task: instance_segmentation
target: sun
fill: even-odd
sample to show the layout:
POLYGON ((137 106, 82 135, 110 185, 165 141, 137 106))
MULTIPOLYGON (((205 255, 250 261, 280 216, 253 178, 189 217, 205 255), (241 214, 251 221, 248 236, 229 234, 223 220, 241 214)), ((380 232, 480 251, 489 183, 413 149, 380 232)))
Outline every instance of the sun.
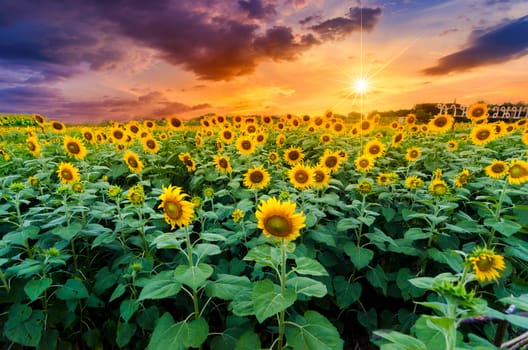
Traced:
POLYGON ((370 85, 368 79, 363 77, 360 77, 356 79, 353 84, 353 89, 355 93, 360 94, 365 94, 368 90, 370 85))

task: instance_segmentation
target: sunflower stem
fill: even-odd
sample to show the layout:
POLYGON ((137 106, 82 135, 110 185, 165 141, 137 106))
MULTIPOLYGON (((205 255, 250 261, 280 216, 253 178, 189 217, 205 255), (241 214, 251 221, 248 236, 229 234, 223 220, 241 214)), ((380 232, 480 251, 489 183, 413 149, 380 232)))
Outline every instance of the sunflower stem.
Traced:
MULTIPOLYGON (((190 268, 194 268, 194 263, 192 253, 192 247, 190 237, 187 226, 185 226, 184 233, 185 231, 186 244, 187 256, 190 268)), ((192 293, 192 297, 194 310, 193 315, 194 319, 198 319, 200 316, 200 310, 198 300, 198 294, 197 290, 193 289, 192 293)))
MULTIPOLYGON (((287 247, 287 243, 285 239, 281 239, 281 261, 280 278, 281 292, 283 296, 286 289, 285 285, 286 275, 286 269, 287 247)), ((279 317, 278 324, 279 322, 278 337, 278 350, 283 350, 283 342, 285 327, 285 321, 284 323, 285 315, 285 310, 281 310, 279 313, 279 317)))
MULTIPOLYGON (((497 202, 494 214, 494 217, 497 222, 499 221, 502 209, 502 205, 507 188, 507 184, 508 184, 506 180, 503 180, 503 184, 499 198, 497 202)), ((494 236, 495 236, 496 231, 495 227, 490 230, 490 236, 487 243, 487 249, 491 249, 493 245, 494 236)))

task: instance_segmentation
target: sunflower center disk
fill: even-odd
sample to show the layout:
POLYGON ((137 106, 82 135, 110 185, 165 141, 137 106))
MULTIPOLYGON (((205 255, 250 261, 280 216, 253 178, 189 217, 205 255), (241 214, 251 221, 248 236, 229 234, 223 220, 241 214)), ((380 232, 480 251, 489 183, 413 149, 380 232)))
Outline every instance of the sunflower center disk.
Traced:
POLYGON ((181 211, 181 210, 178 204, 173 202, 166 202, 164 206, 165 213, 172 219, 176 219, 179 218, 181 211))
POLYGON ((247 150, 251 149, 251 142, 247 141, 243 141, 241 144, 242 148, 247 150))
POLYGON ((477 266, 480 271, 487 271, 493 268, 493 260, 492 258, 487 256, 482 256, 484 257, 479 257, 476 263, 477 266))
POLYGON ((338 162, 336 157, 330 157, 326 160, 325 164, 327 167, 332 168, 336 166, 338 162))
POLYGON ((67 148, 71 154, 76 154, 80 152, 80 149, 78 145, 74 143, 69 143, 67 144, 67 148))
POLYGON ((527 176, 528 176, 528 172, 527 169, 517 165, 513 165, 509 170, 510 176, 513 178, 521 178, 527 176))
POLYGON ((299 153, 297 151, 293 151, 288 154, 290 155, 288 155, 291 160, 297 160, 299 157, 299 153))
POLYGON ((263 175, 261 172, 256 171, 256 172, 251 173, 250 178, 253 183, 260 183, 263 179, 264 176, 263 175))
POLYGON ((134 168, 138 167, 138 163, 135 158, 130 157, 128 160, 128 164, 133 168, 134 168))
POLYGON ((155 142, 151 140, 148 140, 147 143, 148 148, 153 149, 156 147, 155 142))
POLYGON ((479 132, 477 136, 478 139, 481 140, 485 140, 490 137, 490 132, 485 130, 480 132, 479 132))
POLYGON ((34 151, 36 148, 35 144, 31 142, 29 142, 27 143, 27 147, 28 147, 30 151, 34 151))
POLYGON ((265 226, 267 230, 268 231, 273 235, 279 237, 285 237, 289 235, 290 233, 290 226, 288 220, 281 216, 272 216, 266 221, 265 226))
POLYGON ((62 178, 66 180, 72 180, 73 178, 73 176, 71 172, 67 170, 63 170, 61 173, 62 178))
POLYGON ((300 171, 295 174, 295 179, 300 183, 305 183, 308 179, 307 173, 300 171))
POLYGON ((228 166, 227 161, 225 159, 221 159, 219 162, 220 167, 223 168, 227 168, 228 166))

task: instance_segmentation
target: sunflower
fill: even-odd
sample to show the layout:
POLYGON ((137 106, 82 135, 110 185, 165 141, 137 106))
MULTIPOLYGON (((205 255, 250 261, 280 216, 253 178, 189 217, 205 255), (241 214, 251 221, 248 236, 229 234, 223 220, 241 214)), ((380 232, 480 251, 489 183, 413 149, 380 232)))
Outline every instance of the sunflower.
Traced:
POLYGON ((292 146, 286 150, 284 154, 284 158, 288 164, 293 166, 300 162, 304 159, 304 154, 301 148, 292 146))
POLYGON ((124 130, 118 127, 113 127, 110 133, 111 141, 118 144, 120 143, 124 143, 126 139, 126 134, 124 130))
POLYGON ((176 225, 181 228, 192 223, 192 221, 194 214, 194 206, 192 202, 184 200, 188 195, 182 192, 180 187, 170 185, 167 187, 162 187, 163 192, 159 198, 163 201, 157 208, 163 208, 165 221, 171 225, 171 231, 176 225))
POLYGON ((62 122, 56 121, 52 121, 50 124, 51 130, 58 133, 62 133, 65 132, 66 128, 66 127, 62 122))
POLYGON ((239 153, 243 155, 251 155, 256 149, 254 140, 251 137, 247 136, 242 136, 238 138, 236 143, 236 147, 239 153))
POLYGON ((373 183, 367 180, 360 180, 357 185, 357 188, 358 192, 365 196, 372 192, 373 190, 373 183))
POLYGON ((233 131, 229 128, 227 128, 220 131, 220 137, 223 142, 227 144, 231 144, 232 143, 234 139, 234 135, 233 131))
POLYGON ((491 282, 492 281, 501 277, 499 272, 506 268, 505 264, 504 259, 501 255, 495 254, 494 250, 486 248, 478 247, 471 253, 469 257, 469 261, 475 272, 475 276, 478 281, 484 282, 487 280, 491 282))
POLYGON ((445 181, 438 178, 434 178, 431 182, 429 186, 429 191, 434 195, 440 196, 446 194, 448 190, 448 186, 446 182, 445 181))
POLYGON ((154 154, 158 152, 160 148, 158 143, 154 137, 150 136, 148 136, 142 140, 142 145, 145 150, 150 153, 152 153, 154 154))
POLYGON ((418 177, 413 175, 414 176, 410 176, 406 179, 404 184, 407 188, 412 190, 415 189, 423 187, 424 183, 423 180, 418 177))
POLYGON ((38 157, 39 156, 41 151, 41 147, 38 140, 36 136, 33 136, 26 139, 26 145, 29 151, 34 157, 38 157))
POLYGON ((342 121, 337 121, 332 125, 332 129, 334 132, 335 133, 339 135, 344 133, 345 131, 345 127, 342 121))
POLYGON ((313 182, 312 187, 318 189, 322 189, 328 187, 330 179, 330 174, 329 169, 323 166, 320 165, 316 166, 312 169, 313 175, 313 182))
POLYGON ((450 151, 455 151, 457 150, 459 145, 457 141, 455 140, 450 140, 446 142, 446 149, 450 151))
POLYGON ((255 135, 254 139, 257 145, 263 145, 265 144, 267 140, 267 134, 261 131, 262 132, 259 132, 255 135))
POLYGON ((408 161, 413 162, 417 161, 420 157, 421 155, 421 149, 416 147, 415 147, 407 149, 407 151, 405 157, 408 161))
POLYGON ((319 139, 322 144, 327 144, 331 142, 333 138, 331 134, 327 133, 324 133, 320 135, 319 139))
POLYGON ((156 127, 156 123, 154 121, 150 120, 145 120, 144 119, 143 124, 147 129, 152 130, 156 127))
POLYGON ((377 178, 377 183, 380 185, 388 185, 396 183, 398 179, 399 178, 397 174, 393 172, 389 172, 391 173, 380 173, 377 178))
POLYGON ((508 175, 507 179, 510 184, 521 184, 528 181, 528 162, 521 160, 511 160, 508 171, 508 175))
POLYGON ((383 155, 385 148, 384 144, 377 140, 378 139, 373 139, 366 144, 364 150, 364 154, 374 159, 375 159, 383 155))
POLYGON ((127 125, 127 130, 130 132, 134 135, 136 135, 140 133, 141 131, 141 129, 139 125, 136 121, 130 121, 127 125))
POLYGON ((331 172, 334 172, 338 170, 340 166, 341 162, 341 158, 337 152, 332 151, 326 148, 319 162, 319 165, 328 169, 330 173, 331 172))
POLYGON ((490 125, 486 123, 482 124, 476 125, 472 128, 471 134, 470 134, 472 142, 476 145, 484 145, 493 140, 494 140, 495 136, 495 132, 494 128, 490 125))
POLYGON ((450 130, 454 122, 454 120, 453 116, 445 114, 439 114, 441 115, 436 115, 427 125, 430 130, 434 132, 441 133, 448 132, 446 131, 450 130))
POLYGON ((305 215, 302 213, 296 213, 296 203, 289 201, 282 202, 273 197, 261 202, 255 215, 258 221, 258 228, 262 229, 265 236, 271 238, 273 237, 282 239, 287 242, 294 240, 300 236, 300 230, 305 227, 305 215))
POLYGON ((359 171, 366 172, 372 169, 374 165, 375 161, 375 159, 371 157, 366 155, 363 155, 355 159, 355 163, 356 167, 359 171))
POLYGON ((168 124, 170 128, 178 130, 184 127, 184 123, 180 118, 176 117, 172 117, 167 120, 167 126, 168 124))
POLYGON ((461 188, 462 187, 466 184, 468 183, 468 178, 470 174, 468 169, 464 169, 459 173, 458 173, 454 181, 454 185, 457 187, 461 188))
POLYGON ((191 173, 195 171, 196 169, 196 164, 194 160, 192 158, 189 152, 183 152, 178 155, 178 156, 180 160, 184 163, 189 173, 190 172, 191 173))
POLYGON ((276 141, 276 145, 279 147, 283 146, 285 144, 286 140, 286 138, 284 134, 281 134, 277 135, 276 141))
POLYGON ((74 157, 77 159, 84 159, 87 153, 86 149, 80 140, 76 138, 68 136, 67 135, 64 139, 63 145, 65 150, 69 156, 74 157))
POLYGON ((90 128, 82 128, 81 131, 82 136, 85 141, 92 144, 96 142, 96 139, 94 134, 90 128))
POLYGON ((236 208, 232 213, 232 218, 234 223, 238 223, 242 220, 244 216, 244 212, 240 209, 236 208))
POLYGON ((139 159, 138 155, 132 151, 130 150, 129 150, 124 154, 123 159, 131 172, 137 173, 141 172, 143 168, 143 164, 139 159))
POLYGON ((71 184, 75 182, 80 180, 79 171, 79 170, 70 163, 61 162, 57 171, 57 173, 62 184, 71 184))
POLYGON ((311 122, 316 128, 317 129, 323 125, 324 121, 322 117, 318 116, 316 116, 311 122))
POLYGON ((117 200, 119 195, 121 194, 121 189, 120 187, 116 185, 113 185, 109 187, 107 191, 109 197, 113 199, 117 200))
POLYGON ((359 126, 358 131, 364 135, 368 134, 374 130, 375 128, 375 123, 369 120, 363 120, 357 125, 359 126))
POLYGON ((405 138, 405 132, 398 132, 393 136, 392 141, 391 143, 392 147, 398 147, 405 138))
POLYGON ((243 184, 248 188, 253 189, 263 189, 268 185, 270 180, 270 176, 268 172, 261 166, 257 166, 249 169, 244 176, 244 180, 243 184))
POLYGON ((248 134, 253 134, 257 133, 258 130, 257 125, 250 123, 252 124, 247 124, 245 127, 245 132, 248 134))
POLYGON ((228 156, 216 155, 214 157, 214 162, 217 169, 222 173, 230 173, 232 172, 232 168, 230 163, 230 159, 228 156))
POLYGON ((128 198, 131 203, 136 205, 141 204, 143 203, 145 198, 144 189, 142 185, 140 184, 136 184, 129 189, 128 194, 128 198))
POLYGON ((468 108, 467 112, 467 116, 470 120, 474 121, 483 119, 487 117, 488 111, 487 105, 484 103, 475 103, 468 108))
POLYGON ((288 174, 289 178, 293 185, 296 189, 303 190, 308 189, 312 185, 314 181, 313 177, 314 177, 313 171, 310 167, 305 165, 301 163, 297 163, 293 168, 289 170, 288 174))
POLYGON ((72 184, 72 190, 76 193, 83 193, 85 189, 83 183, 79 181, 77 181, 72 184))
POLYGON ((45 123, 45 118, 42 116, 38 114, 35 114, 33 117, 34 120, 40 125, 44 125, 45 123))
POLYGON ((270 116, 262 116, 261 118, 261 122, 265 125, 269 126, 273 124, 273 118, 270 116))
POLYGON ((415 124, 417 120, 416 115, 411 113, 407 115, 404 122, 405 122, 405 124, 411 125, 415 124))
POLYGON ((268 154, 268 160, 272 163, 277 163, 280 159, 280 157, 278 153, 273 151, 268 154))

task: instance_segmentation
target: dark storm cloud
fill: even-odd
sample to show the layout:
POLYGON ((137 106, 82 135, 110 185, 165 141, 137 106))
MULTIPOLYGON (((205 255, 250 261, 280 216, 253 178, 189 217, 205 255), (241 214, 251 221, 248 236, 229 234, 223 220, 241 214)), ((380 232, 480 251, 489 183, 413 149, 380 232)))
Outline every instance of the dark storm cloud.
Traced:
POLYGON ((275 60, 290 60, 295 58, 299 52, 301 52, 315 44, 319 44, 319 42, 312 34, 304 35, 298 40, 296 40, 290 27, 278 26, 267 30, 264 36, 258 37, 255 39, 254 44, 256 52, 260 54, 271 58, 275 60))
POLYGON ((528 54, 528 16, 523 17, 493 28, 482 31, 481 30, 473 32, 466 47, 459 51, 443 57, 439 59, 436 65, 422 70, 427 75, 437 75, 460 71, 464 71, 481 66, 500 63, 521 57, 528 54))
POLYGON ((322 40, 340 40, 345 38, 345 37, 353 32, 362 30, 367 31, 371 31, 377 23, 382 13, 382 8, 351 7, 346 17, 338 17, 326 20, 316 25, 309 27, 320 36, 322 40))
POLYGON ((250 0, 246 1, 242 0, 239 0, 238 3, 240 7, 243 11, 247 12, 249 18, 262 19, 269 19, 274 17, 278 14, 273 4, 263 4, 262 0, 250 0))

